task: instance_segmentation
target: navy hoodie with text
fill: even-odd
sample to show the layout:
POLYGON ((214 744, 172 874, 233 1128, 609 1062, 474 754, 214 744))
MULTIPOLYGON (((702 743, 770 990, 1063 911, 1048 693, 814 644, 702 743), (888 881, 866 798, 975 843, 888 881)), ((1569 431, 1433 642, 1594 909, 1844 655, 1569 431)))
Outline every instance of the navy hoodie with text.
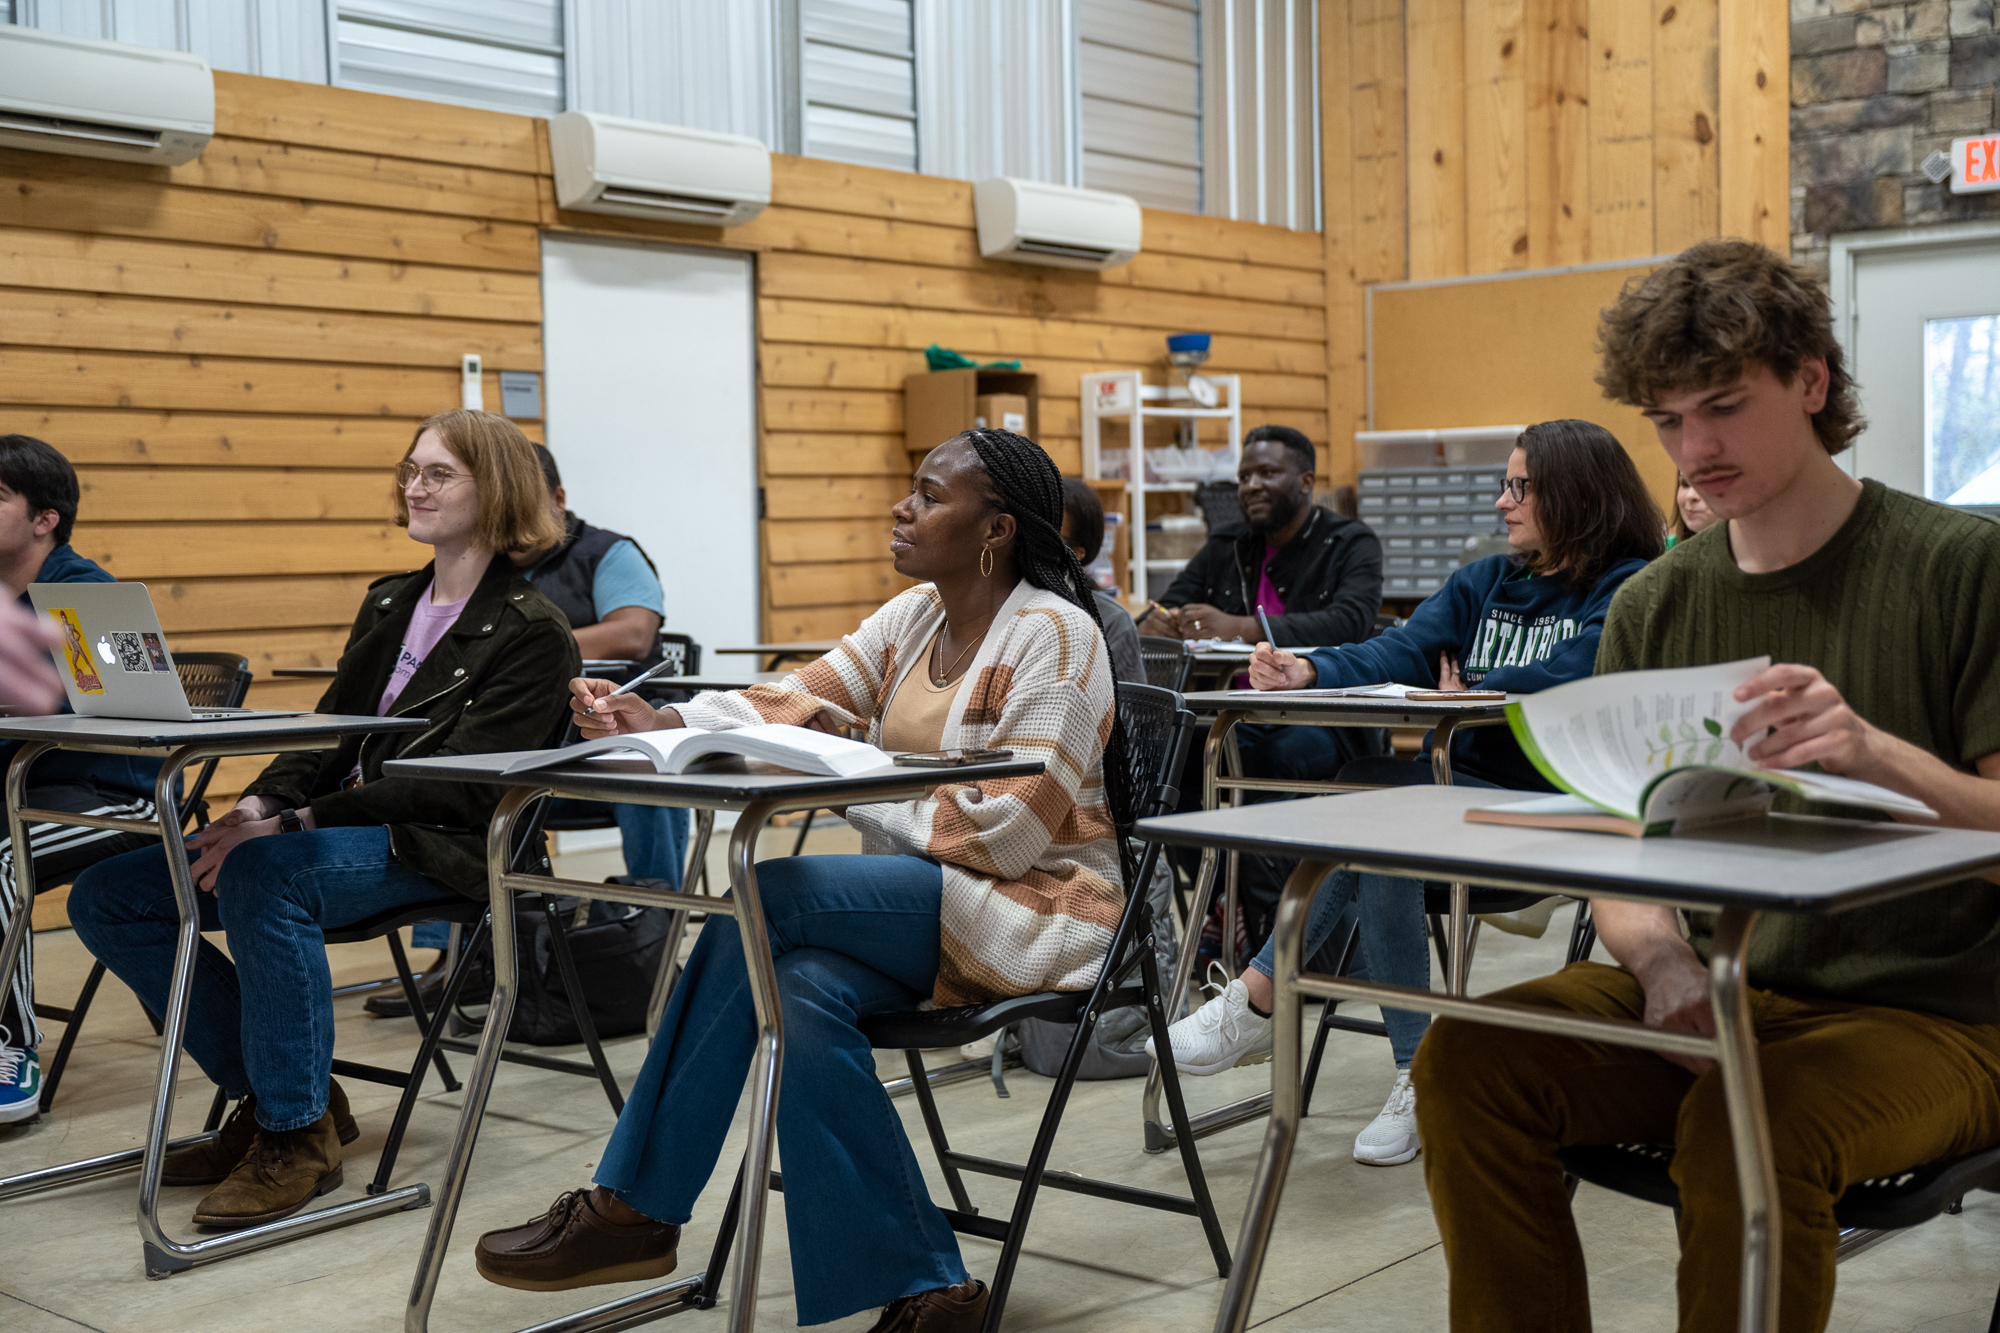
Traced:
MULTIPOLYGON (((1435 689, 1441 653, 1454 656, 1465 686, 1517 694, 1532 693, 1592 674, 1600 635, 1612 598, 1625 579, 1646 566, 1645 560, 1629 559, 1602 573, 1591 588, 1583 589, 1561 574, 1532 576, 1513 556, 1495 555, 1459 569, 1401 625, 1361 643, 1317 650, 1307 656, 1316 668, 1318 688, 1391 683, 1435 689)), ((1452 740, 1453 769, 1512 789, 1554 791, 1528 760, 1506 726, 1487 726, 1460 731, 1452 740)))

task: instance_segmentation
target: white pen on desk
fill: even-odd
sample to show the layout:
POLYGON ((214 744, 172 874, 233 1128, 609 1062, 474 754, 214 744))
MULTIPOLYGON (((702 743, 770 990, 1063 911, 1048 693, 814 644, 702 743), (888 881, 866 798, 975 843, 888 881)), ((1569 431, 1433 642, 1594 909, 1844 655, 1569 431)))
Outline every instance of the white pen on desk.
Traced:
POLYGON ((673 673, 678 664, 671 659, 660 663, 612 691, 598 700, 592 702, 590 710, 594 713, 598 711, 597 705, 606 699, 631 692, 644 683, 660 675, 673 673))
POLYGON ((1259 602, 1255 608, 1257 619, 1263 631, 1265 640, 1275 652, 1277 647, 1271 625, 1265 612, 1259 602))

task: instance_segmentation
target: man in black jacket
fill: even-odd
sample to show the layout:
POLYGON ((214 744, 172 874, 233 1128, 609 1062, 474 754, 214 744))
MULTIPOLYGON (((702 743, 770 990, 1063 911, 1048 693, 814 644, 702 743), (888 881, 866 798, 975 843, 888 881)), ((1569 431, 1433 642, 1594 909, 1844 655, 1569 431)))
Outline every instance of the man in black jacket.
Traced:
MULTIPOLYGON (((1153 611, 1140 626, 1142 633, 1256 642, 1265 637, 1254 614, 1261 604, 1278 645, 1332 646, 1369 639, 1381 600, 1382 560, 1379 540, 1365 524, 1313 504, 1316 454, 1308 438, 1290 427, 1265 425, 1246 433, 1239 469, 1239 498, 1246 524, 1215 531, 1160 600, 1166 611, 1153 611)), ((1298 779, 1331 778, 1348 760, 1387 752, 1384 730, 1240 725, 1234 734, 1246 775, 1298 779)), ((1294 863, 1272 858, 1243 856, 1238 877, 1245 945, 1254 950, 1268 933, 1279 892, 1294 863)), ((1201 745, 1193 746, 1181 785, 1181 809, 1202 808, 1201 745)), ((1270 793, 1252 793, 1248 800, 1275 799, 1270 793)))
POLYGON ((1153 611, 1140 626, 1143 633, 1192 639, 1239 638, 1253 643, 1264 636, 1254 614, 1261 601, 1279 645, 1331 646, 1368 639, 1382 598, 1382 559, 1379 541, 1366 525, 1313 504, 1316 456, 1310 440, 1290 427, 1265 425, 1246 433, 1239 470, 1239 498, 1246 525, 1217 530, 1159 600, 1166 611, 1153 611))

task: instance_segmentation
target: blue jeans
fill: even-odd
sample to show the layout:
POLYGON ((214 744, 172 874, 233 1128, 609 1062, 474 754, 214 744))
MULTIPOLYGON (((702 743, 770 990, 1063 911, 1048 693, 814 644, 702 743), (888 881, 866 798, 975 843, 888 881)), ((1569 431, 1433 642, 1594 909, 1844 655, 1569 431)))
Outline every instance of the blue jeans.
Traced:
MULTIPOLYGON (((689 813, 685 808, 621 804, 607 807, 613 815, 622 834, 623 854, 629 877, 664 880, 677 889, 681 886, 688 846, 689 813)), ((411 930, 412 947, 443 950, 449 945, 449 924, 441 922, 419 924, 411 930)), ((560 803, 583 806, 584 802, 560 803)))
MULTIPOLYGON (((966 1276, 954 1233, 931 1197, 898 1115, 880 1081, 858 1021, 874 1013, 912 1008, 931 994, 938 966, 941 871, 935 863, 911 856, 827 855, 763 860, 756 869, 781 996, 785 1046, 777 1125, 799 1323, 822 1324, 918 1292, 962 1282, 966 1276)), ((747 1078, 756 1027, 741 939, 734 918, 711 915, 703 927, 594 1179, 656 1221, 686 1223, 717 1162, 747 1078)))
MULTIPOLYGON (((1425 919, 1423 881, 1342 870, 1327 879, 1310 904, 1301 960, 1309 960, 1330 939, 1347 902, 1359 892, 1361 948, 1369 980, 1421 989, 1429 988, 1430 947, 1425 919)), ((1390 757, 1361 758, 1345 765, 1339 770, 1339 780, 1387 785, 1432 785, 1433 775, 1428 755, 1414 762, 1390 757)), ((1428 1014, 1384 1007, 1382 1013, 1397 1068, 1408 1070, 1431 1018, 1428 1014)), ((1250 965, 1268 977, 1274 974, 1275 941, 1268 939, 1250 965)), ((1454 766, 1453 785, 1494 787, 1498 785, 1454 766)))
MULTIPOLYGON (((456 898, 452 892, 395 860, 386 827, 336 828, 254 838, 235 847, 223 863, 214 893, 197 891, 203 931, 226 930, 230 956, 203 939, 198 946, 185 1046, 207 1076, 233 1099, 254 1091, 256 1121, 268 1131, 307 1128, 325 1115, 333 1047, 331 982, 321 929, 349 925, 397 907, 456 898)), ((78 875, 69 894, 68 914, 81 941, 157 1015, 165 1015, 180 921, 163 848, 155 846, 101 861, 78 875)))

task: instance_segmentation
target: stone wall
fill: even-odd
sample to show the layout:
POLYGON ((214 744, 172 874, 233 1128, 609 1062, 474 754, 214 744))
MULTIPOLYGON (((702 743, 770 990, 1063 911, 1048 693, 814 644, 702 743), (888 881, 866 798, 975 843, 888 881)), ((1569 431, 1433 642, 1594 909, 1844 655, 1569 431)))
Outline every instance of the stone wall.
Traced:
POLYGON ((1921 226, 1976 219, 2000 219, 2000 192, 1954 196, 1946 185, 1933 185, 1919 170, 1925 158, 1957 137, 1988 132, 2000 125, 2000 35, 1993 0, 1791 0, 1791 200, 1794 256, 1824 270, 1832 236, 1840 233, 1921 226))

